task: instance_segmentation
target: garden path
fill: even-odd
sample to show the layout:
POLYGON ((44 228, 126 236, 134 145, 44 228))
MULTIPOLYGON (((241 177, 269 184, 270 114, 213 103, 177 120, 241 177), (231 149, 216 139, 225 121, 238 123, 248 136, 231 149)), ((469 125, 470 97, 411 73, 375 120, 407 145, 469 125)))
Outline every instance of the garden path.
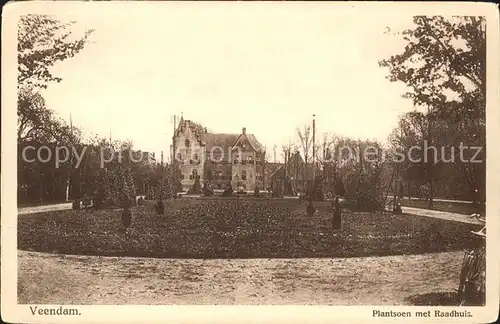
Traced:
POLYGON ((209 260, 99 257, 93 256, 70 256, 24 251, 18 251, 19 260, 18 302, 40 304, 253 304, 279 304, 384 305, 405 305, 411 296, 453 292, 457 287, 463 251, 420 255, 333 259, 329 258, 315 259, 215 259, 209 260))

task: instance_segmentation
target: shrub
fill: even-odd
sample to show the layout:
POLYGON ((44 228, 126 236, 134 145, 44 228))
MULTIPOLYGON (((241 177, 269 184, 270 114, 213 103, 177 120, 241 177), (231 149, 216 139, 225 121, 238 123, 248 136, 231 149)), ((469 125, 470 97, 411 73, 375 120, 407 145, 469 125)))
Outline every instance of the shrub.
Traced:
POLYGON ((78 199, 77 199, 73 201, 72 205, 72 209, 75 210, 80 210, 81 208, 80 200, 78 199))
POLYGON ((96 208, 110 208, 117 207, 132 206, 131 200, 135 198, 135 186, 129 167, 111 163, 108 169, 101 169, 97 178, 95 186, 95 204, 96 208))
POLYGON ((282 185, 281 181, 279 181, 274 183, 273 182, 272 189, 272 197, 282 197, 282 185))
POLYGON ((342 180, 340 177, 336 179, 334 186, 335 195, 337 196, 344 197, 346 193, 346 191, 342 180))
POLYGON ((312 217, 314 215, 315 209, 313 205, 312 200, 309 200, 309 202, 306 208, 307 215, 310 217, 312 217))
POLYGON ((165 209, 165 206, 162 199, 159 199, 157 203, 155 205, 155 209, 156 213, 160 215, 164 213, 165 209))
POLYGON ((224 198, 225 197, 228 197, 233 195, 233 189, 231 185, 228 185, 230 186, 226 187, 223 193, 224 198))
POLYGON ((194 182, 193 186, 188 190, 188 194, 200 194, 202 189, 201 187, 201 183, 198 177, 194 182))
POLYGON ((375 168, 369 168, 367 165, 360 174, 359 169, 354 168, 350 170, 344 175, 343 180, 345 184, 345 197, 347 201, 346 207, 353 211, 365 211, 370 212, 380 210, 384 207, 384 192, 381 183, 381 177, 380 170, 375 168))
POLYGON ((211 196, 213 195, 213 191, 209 184, 207 183, 209 182, 205 182, 204 184, 203 191, 204 196, 211 196))
POLYGON ((125 229, 126 229, 130 226, 132 218, 132 214, 130 210, 131 209, 125 208, 122 212, 122 224, 125 229))
POLYGON ((323 180, 321 175, 317 175, 314 180, 311 190, 312 200, 315 201, 324 201, 323 180))

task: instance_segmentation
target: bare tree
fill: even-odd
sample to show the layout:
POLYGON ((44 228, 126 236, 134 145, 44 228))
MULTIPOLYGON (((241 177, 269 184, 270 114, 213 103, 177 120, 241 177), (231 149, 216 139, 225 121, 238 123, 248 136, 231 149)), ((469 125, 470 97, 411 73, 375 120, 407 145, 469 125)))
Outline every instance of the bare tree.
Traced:
MULTIPOLYGON (((307 166, 309 161, 312 156, 311 154, 313 143, 312 133, 312 129, 310 125, 305 124, 301 127, 297 127, 296 131, 299 139, 299 149, 304 158, 304 160, 306 167, 303 171, 307 173, 309 169, 307 166)), ((308 178, 310 174, 304 174, 303 177, 308 178)))

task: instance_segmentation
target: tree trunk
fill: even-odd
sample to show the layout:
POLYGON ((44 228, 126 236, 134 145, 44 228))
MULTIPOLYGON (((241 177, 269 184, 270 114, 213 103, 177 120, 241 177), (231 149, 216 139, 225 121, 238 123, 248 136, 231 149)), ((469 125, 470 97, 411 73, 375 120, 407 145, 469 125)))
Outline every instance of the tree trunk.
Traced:
MULTIPOLYGON (((429 194, 429 200, 428 207, 426 208, 430 209, 433 207, 434 189, 433 173, 434 155, 432 155, 432 159, 428 159, 428 170, 429 194)), ((428 139, 427 139, 429 148, 431 145, 432 147, 432 123, 431 119, 428 114, 428 139)))
POLYGON ((43 195, 44 191, 43 186, 43 172, 41 166, 40 168, 39 175, 40 191, 40 203, 43 204, 43 195))
POLYGON ((357 201, 358 211, 359 211, 361 206, 360 197, 361 186, 362 178, 363 166, 361 154, 361 144, 358 140, 358 146, 359 150, 358 154, 359 162, 358 184, 357 191, 358 196, 357 201))

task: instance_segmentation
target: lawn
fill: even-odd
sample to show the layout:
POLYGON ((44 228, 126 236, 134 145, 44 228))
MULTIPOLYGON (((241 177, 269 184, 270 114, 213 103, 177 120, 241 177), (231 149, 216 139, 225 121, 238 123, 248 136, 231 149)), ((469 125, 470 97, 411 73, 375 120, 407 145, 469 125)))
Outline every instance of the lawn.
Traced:
POLYGON ((113 256, 134 256, 176 258, 247 258, 352 257, 380 255, 416 254, 459 250, 473 246, 470 230, 478 230, 477 226, 424 217, 370 213, 343 213, 342 230, 332 234, 331 225, 332 213, 327 203, 314 203, 318 210, 312 218, 307 217, 305 211, 306 203, 288 200, 246 199, 190 199, 184 198, 168 203, 165 215, 157 215, 151 203, 133 208, 133 220, 128 233, 121 232, 121 210, 91 210, 81 211, 65 210, 18 216, 18 248, 24 250, 70 254, 113 256))

